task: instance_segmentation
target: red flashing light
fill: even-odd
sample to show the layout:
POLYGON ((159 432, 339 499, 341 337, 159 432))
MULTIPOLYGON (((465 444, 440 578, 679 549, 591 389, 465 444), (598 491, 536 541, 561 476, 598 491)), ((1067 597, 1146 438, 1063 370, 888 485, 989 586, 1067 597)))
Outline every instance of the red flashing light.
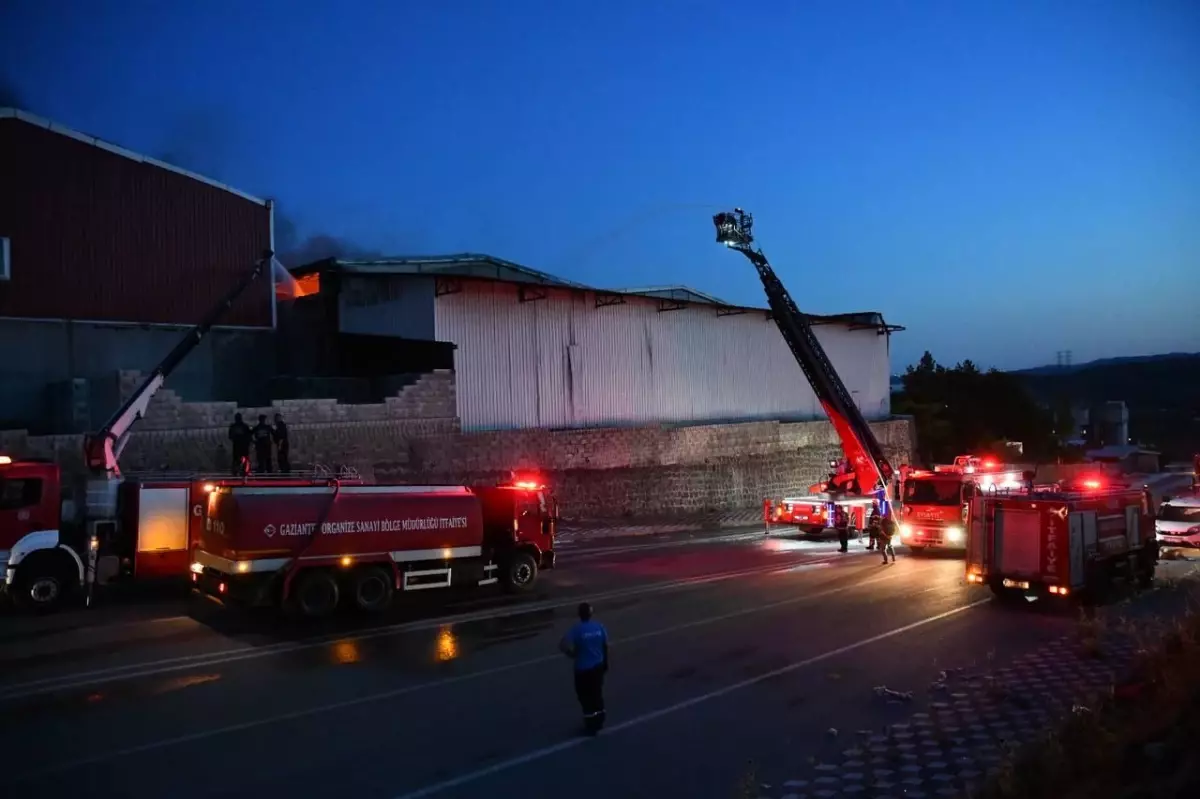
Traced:
POLYGON ((982 466, 986 469, 992 469, 996 467, 996 462, 991 459, 986 459, 982 462, 982 466))
POLYGON ((12 457, 5 455, 0 455, 0 465, 10 465, 12 462, 12 457))
POLYGON ((1092 478, 1090 479, 1085 479, 1081 481, 1084 488, 1090 490, 1097 490, 1103 487, 1103 482, 1097 479, 1092 478))
POLYGON ((542 485, 540 483, 533 481, 523 480, 514 482, 514 487, 523 490, 528 490, 532 491, 541 489, 542 485))

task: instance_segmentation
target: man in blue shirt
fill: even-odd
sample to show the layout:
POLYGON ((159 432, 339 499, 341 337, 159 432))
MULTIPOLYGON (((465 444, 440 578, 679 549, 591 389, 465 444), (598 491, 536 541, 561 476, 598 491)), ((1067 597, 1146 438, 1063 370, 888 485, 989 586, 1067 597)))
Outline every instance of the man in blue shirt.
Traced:
POLYGON ((579 621, 569 630, 560 643, 560 650, 574 661, 574 675, 575 691, 583 712, 585 733, 594 735, 603 727, 606 715, 603 694, 604 678, 608 668, 608 639, 606 629, 599 623, 592 620, 592 606, 585 601, 578 606, 579 621))

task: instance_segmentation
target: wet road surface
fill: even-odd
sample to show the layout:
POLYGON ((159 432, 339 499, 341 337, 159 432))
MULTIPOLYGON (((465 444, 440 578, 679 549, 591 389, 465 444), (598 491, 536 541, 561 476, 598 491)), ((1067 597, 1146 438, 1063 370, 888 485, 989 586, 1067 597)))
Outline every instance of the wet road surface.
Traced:
POLYGON ((101 613, 91 625, 61 622, 51 632, 0 622, 0 734, 7 790, 19 796, 76 796, 84 784, 92 794, 132 797, 357 796, 385 799, 413 796, 528 796, 627 797, 645 796, 730 797, 752 762, 765 766, 804 760, 829 745, 830 730, 878 726, 893 710, 873 702, 871 688, 881 684, 904 690, 927 684, 940 668, 1007 659, 1060 635, 1077 623, 1072 610, 1017 613, 992 605, 988 592, 965 587, 961 559, 900 557, 896 565, 881 566, 875 553, 836 554, 834 544, 741 538, 684 547, 609 547, 563 561, 534 596, 501 600, 492 595, 458 595, 451 604, 412 606, 371 626, 341 618, 318 630, 225 609, 202 600, 169 606, 186 612, 147 618, 101 613), (609 727, 596 739, 581 739, 568 662, 555 649, 583 597, 591 599, 613 638, 609 727))

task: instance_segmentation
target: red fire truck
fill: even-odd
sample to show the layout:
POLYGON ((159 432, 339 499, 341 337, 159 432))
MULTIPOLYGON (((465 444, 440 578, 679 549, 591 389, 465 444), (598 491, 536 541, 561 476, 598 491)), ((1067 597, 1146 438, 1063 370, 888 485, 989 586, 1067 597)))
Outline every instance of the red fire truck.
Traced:
POLYGON ((913 553, 918 553, 928 548, 944 550, 966 550, 966 521, 969 501, 975 492, 1007 494, 1025 489, 1025 479, 1022 471, 984 456, 963 455, 956 457, 952 464, 937 465, 931 470, 912 470, 904 473, 901 482, 901 502, 898 512, 901 543, 907 545, 913 553))
POLYGON ((1159 555, 1155 534, 1153 504, 1147 488, 1110 487, 1097 477, 1072 485, 1009 496, 977 496, 971 501, 967 538, 966 573, 968 583, 989 586, 998 597, 1007 598, 1080 595, 1086 598, 1099 598, 1114 579, 1126 578, 1145 588, 1152 582, 1159 555))
MULTIPOLYGON (((208 493, 218 486, 234 485, 273 486, 326 485, 333 473, 321 468, 308 475, 235 478, 220 475, 188 474, 123 475, 117 486, 115 505, 106 521, 92 497, 92 523, 80 522, 75 501, 63 499, 63 476, 57 463, 38 459, 18 459, 0 455, 0 586, 21 607, 42 610, 55 609, 90 581, 102 585, 176 581, 185 586, 193 553, 203 529, 208 493), (95 541, 92 569, 89 575, 89 529, 103 535, 95 541)), ((357 481, 356 473, 345 469, 337 476, 342 483, 357 481)))
POLYGON ((831 499, 819 494, 810 494, 805 496, 764 499, 764 522, 769 531, 772 524, 794 526, 811 535, 819 535, 827 529, 845 527, 861 531, 865 529, 871 507, 875 500, 869 498, 837 496, 831 499))
POLYGON ((540 569, 554 568, 556 504, 539 482, 526 480, 495 487, 377 485, 281 486, 217 486, 209 493, 203 530, 191 569, 196 587, 210 595, 252 605, 271 605, 294 610, 304 617, 325 617, 344 602, 365 613, 387 609, 396 592, 501 584, 511 591, 528 591, 535 583, 540 569))

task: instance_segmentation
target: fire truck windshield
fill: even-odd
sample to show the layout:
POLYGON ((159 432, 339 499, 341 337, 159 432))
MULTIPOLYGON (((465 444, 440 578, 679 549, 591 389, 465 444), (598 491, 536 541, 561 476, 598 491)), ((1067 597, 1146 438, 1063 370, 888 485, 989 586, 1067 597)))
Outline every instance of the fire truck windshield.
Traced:
POLYGON ((924 505, 955 506, 961 502, 960 494, 961 482, 957 479, 952 480, 924 478, 915 478, 905 481, 904 500, 905 504, 924 505))

